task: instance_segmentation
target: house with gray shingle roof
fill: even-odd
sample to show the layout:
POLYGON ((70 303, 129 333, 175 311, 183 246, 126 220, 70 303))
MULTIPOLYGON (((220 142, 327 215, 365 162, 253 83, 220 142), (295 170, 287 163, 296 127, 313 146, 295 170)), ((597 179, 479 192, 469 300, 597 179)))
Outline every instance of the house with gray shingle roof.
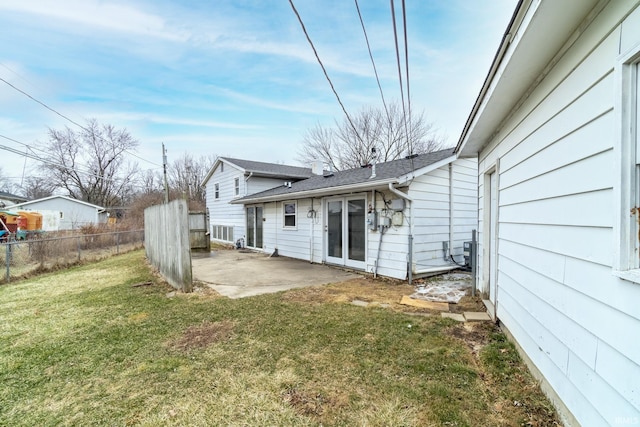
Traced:
MULTIPOLYGON (((477 225, 477 163, 471 159, 457 159, 452 148, 344 171, 328 172, 317 166, 311 169, 298 168, 310 175, 304 179, 293 175, 273 181, 271 186, 258 191, 244 187, 245 193, 226 202, 244 214, 237 221, 244 221, 244 228, 238 227, 233 230, 243 230, 244 235, 234 234, 234 238, 243 237, 247 247, 262 251, 305 260, 315 263, 326 263, 405 280, 409 274, 418 275, 453 269, 463 262, 463 242, 471 240, 471 232, 477 225)), ((250 166, 255 163, 230 159, 225 164, 226 170, 242 166, 250 166)), ((208 207, 211 182, 207 185, 208 207)), ((250 180, 260 173, 256 169, 250 180)), ((233 169, 236 174, 241 169, 233 169)))
MULTIPOLYGON (((206 204, 209 215, 209 228, 211 240, 226 243, 234 243, 239 239, 247 240, 246 219, 247 212, 251 210, 251 215, 261 217, 261 211, 255 208, 247 209, 231 202, 251 194, 257 193, 280 186, 285 182, 293 182, 312 177, 312 169, 273 163, 269 163, 225 157, 219 157, 202 182, 206 190, 206 204)), ((260 236, 256 236, 254 231, 250 233, 253 240, 249 242, 251 247, 261 247, 260 236)))
POLYGON ((0 208, 3 208, 7 206, 13 205, 17 203, 25 202, 29 199, 17 195, 2 191, 0 191, 0 208))

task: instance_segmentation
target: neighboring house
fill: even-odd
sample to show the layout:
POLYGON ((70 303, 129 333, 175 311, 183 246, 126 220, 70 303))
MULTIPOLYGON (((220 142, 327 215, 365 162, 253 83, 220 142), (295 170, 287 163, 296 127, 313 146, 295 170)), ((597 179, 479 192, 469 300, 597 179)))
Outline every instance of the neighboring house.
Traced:
POLYGON ((586 0, 520 0, 457 147, 458 156, 479 156, 479 283, 489 301, 490 312, 514 339, 569 425, 597 426, 614 425, 640 425, 640 262, 639 255, 640 155, 638 130, 640 126, 640 2, 625 0, 606 1, 586 0))
POLYGON ((27 200, 26 198, 9 193, 8 192, 0 191, 0 209, 2 209, 8 206, 14 205, 18 203, 26 202, 27 200))
POLYGON ((477 225, 476 162, 468 159, 456 160, 453 149, 449 149, 365 167, 332 173, 315 170, 319 174, 305 180, 289 183, 280 183, 278 187, 230 201, 233 205, 245 208, 247 225, 247 247, 313 262, 343 266, 395 278, 406 279, 409 274, 423 274, 449 270, 457 267, 449 255, 455 256, 456 262, 462 263, 463 242, 471 240, 471 230, 477 225))
POLYGON ((43 228, 48 231, 60 230, 76 229, 85 225, 103 223, 107 220, 105 209, 102 207, 68 197, 64 196, 52 196, 44 198, 21 203, 8 207, 8 209, 14 210, 32 210, 43 214, 43 228))
POLYGON ((219 157, 210 170, 203 181, 203 185, 206 189, 206 206, 209 213, 210 233, 211 240, 229 243, 234 243, 239 239, 244 239, 246 235, 246 228, 245 211, 242 206, 229 204, 233 200, 238 199, 247 195, 260 192, 281 185, 285 182, 296 181, 310 177, 312 173, 310 168, 306 168, 223 157, 219 157))

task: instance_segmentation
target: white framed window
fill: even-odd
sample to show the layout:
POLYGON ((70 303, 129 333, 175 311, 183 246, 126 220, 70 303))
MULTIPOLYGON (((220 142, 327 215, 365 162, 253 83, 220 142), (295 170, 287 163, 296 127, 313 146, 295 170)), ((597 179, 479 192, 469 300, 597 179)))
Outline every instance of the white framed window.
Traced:
POLYGON ((214 186, 214 199, 217 200, 220 198, 220 194, 219 183, 215 183, 214 186))
POLYGON ((220 163, 220 173, 223 173, 224 171, 224 163, 220 163))
POLYGON ((240 179, 241 178, 237 177, 234 180, 234 194, 235 196, 239 196, 240 194, 240 179))
POLYGON ((294 201, 290 202, 283 202, 283 228, 295 229, 297 226, 297 202, 294 201))
POLYGON ((617 124, 614 151, 616 155, 617 179, 614 185, 617 212, 614 228, 616 243, 614 255, 614 275, 633 282, 640 283, 640 147, 640 140, 638 128, 640 127, 640 45, 636 45, 634 49, 620 56, 616 65, 616 103, 615 107, 617 124))

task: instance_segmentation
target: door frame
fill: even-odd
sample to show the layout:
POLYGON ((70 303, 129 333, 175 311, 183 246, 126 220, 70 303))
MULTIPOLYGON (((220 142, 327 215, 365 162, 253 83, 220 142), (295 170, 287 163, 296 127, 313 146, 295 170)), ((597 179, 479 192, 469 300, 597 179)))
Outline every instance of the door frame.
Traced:
POLYGON ((246 229, 245 243, 246 247, 256 249, 264 249, 264 224, 263 226, 264 218, 264 205, 255 205, 245 206, 244 212, 245 214, 245 231, 246 229), (253 239, 254 245, 252 246, 249 245, 249 233, 250 229, 248 225, 249 219, 248 210, 253 208, 254 212, 253 219, 254 217, 253 232, 254 232, 253 239), (258 227, 261 231, 261 236, 262 244, 259 246, 256 244, 258 235, 258 227), (257 214, 259 208, 262 213, 259 221, 257 214))
POLYGON ((366 218, 368 198, 367 192, 347 195, 327 197, 323 198, 323 216, 324 220, 323 227, 323 256, 326 263, 344 266, 356 269, 366 270, 368 250, 368 233, 366 225, 366 218), (349 259, 348 252, 349 243, 348 214, 349 214, 348 205, 351 200, 364 200, 364 211, 362 228, 363 230, 364 260, 361 261, 349 259), (341 201, 342 205, 341 232, 342 230, 342 257, 329 257, 328 218, 329 218, 328 212, 329 202, 341 201))
POLYGON ((484 184, 483 247, 483 289, 486 293, 487 302, 490 304, 489 311, 495 321, 497 317, 498 296, 499 254, 499 198, 500 192, 499 177, 499 161, 496 164, 484 172, 484 184))

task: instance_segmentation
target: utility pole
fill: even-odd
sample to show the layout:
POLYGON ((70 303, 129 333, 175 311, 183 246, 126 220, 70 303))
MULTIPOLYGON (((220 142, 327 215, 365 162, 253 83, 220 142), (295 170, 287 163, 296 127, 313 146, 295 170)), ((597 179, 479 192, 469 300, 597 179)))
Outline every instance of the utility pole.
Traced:
POLYGON ((163 142, 162 145, 162 153, 163 163, 164 185, 164 203, 168 205, 169 199, 169 191, 167 177, 167 161, 166 150, 163 142))

